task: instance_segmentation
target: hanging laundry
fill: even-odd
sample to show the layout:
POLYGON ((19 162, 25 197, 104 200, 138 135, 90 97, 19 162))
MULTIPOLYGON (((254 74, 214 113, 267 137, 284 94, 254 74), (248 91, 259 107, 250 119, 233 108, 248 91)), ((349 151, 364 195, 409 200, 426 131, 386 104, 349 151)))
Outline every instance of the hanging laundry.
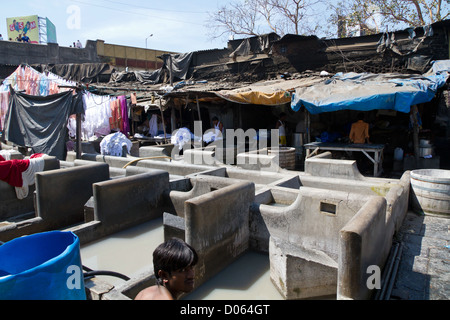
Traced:
POLYGON ((6 115, 8 110, 9 102, 9 91, 3 92, 0 89, 0 131, 2 131, 4 127, 4 123, 6 115))
POLYGON ((149 122, 149 133, 150 133, 152 137, 156 137, 158 134, 158 116, 155 114, 153 114, 149 122))
POLYGON ((18 145, 31 147, 35 153, 44 153, 56 157, 60 160, 65 160, 65 142, 67 134, 67 123, 70 115, 79 113, 84 114, 84 109, 81 94, 73 95, 72 91, 62 93, 45 97, 34 96, 18 93, 11 89, 10 106, 8 113, 5 119, 5 139, 18 145))
POLYGON ((29 193, 29 186, 35 185, 35 175, 36 173, 44 171, 45 163, 45 154, 34 154, 27 160, 23 160, 29 162, 29 166, 22 174, 22 187, 15 187, 16 195, 19 200, 27 198, 29 193))
POLYGON ((116 98, 111 100, 111 105, 110 103, 111 110, 110 127, 111 131, 121 131, 123 130, 122 117, 121 112, 120 101, 116 98))
MULTIPOLYGON (((111 100, 111 96, 99 96, 85 91, 83 94, 83 100, 85 112, 81 126, 82 138, 85 141, 90 141, 95 140, 99 137, 108 135, 111 131, 110 127, 111 107, 110 109, 111 100)), ((71 116, 68 123, 69 135, 72 137, 76 137, 76 120, 75 116, 71 116)))
POLYGON ((119 99, 121 108, 122 128, 121 132, 126 136, 128 136, 131 130, 130 129, 128 113, 128 109, 127 100, 125 96, 121 96, 117 99, 119 99))
POLYGON ((6 160, 0 155, 0 180, 7 182, 10 185, 14 187, 23 187, 23 180, 22 173, 28 169, 30 162, 29 160, 6 160))

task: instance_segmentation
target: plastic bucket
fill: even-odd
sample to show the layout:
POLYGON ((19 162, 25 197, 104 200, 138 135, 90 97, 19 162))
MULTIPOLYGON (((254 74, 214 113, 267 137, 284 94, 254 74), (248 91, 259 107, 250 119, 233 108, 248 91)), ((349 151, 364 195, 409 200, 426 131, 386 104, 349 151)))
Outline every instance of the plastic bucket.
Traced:
POLYGON ((14 239, 0 246, 0 300, 86 300, 83 273, 81 262, 79 238, 71 232, 51 231, 53 232, 39 233, 14 239))
POLYGON ((421 169, 411 171, 412 206, 415 211, 439 215, 450 216, 450 170, 432 169, 421 169))

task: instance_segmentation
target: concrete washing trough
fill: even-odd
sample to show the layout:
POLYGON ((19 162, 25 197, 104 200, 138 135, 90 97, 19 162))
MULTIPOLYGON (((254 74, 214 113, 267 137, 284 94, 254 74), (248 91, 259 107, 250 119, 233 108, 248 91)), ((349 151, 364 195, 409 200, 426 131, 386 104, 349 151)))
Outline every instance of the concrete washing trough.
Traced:
MULTIPOLYGON (((62 229, 72 231, 79 236, 83 247, 114 237, 121 232, 157 221, 159 233, 158 242, 173 236, 182 237, 198 250, 201 258, 196 270, 197 289, 250 252, 259 252, 269 259, 271 282, 283 299, 301 299, 331 296, 341 299, 369 299, 373 292, 366 287, 367 267, 371 265, 385 266, 394 235, 401 225, 408 208, 410 185, 410 173, 406 171, 401 179, 364 178, 357 170, 355 162, 329 159, 326 154, 306 161, 304 172, 290 171, 279 168, 275 171, 253 170, 219 164, 206 166, 187 163, 183 161, 149 160, 132 157, 115 157, 84 153, 81 160, 76 160, 70 152, 68 158, 54 174, 44 174, 36 180, 50 186, 55 181, 67 181, 63 188, 36 188, 36 196, 39 201, 37 213, 48 212, 42 216, 55 222, 41 229, 62 229), (68 210, 64 205, 68 194, 73 196, 78 185, 72 183, 82 171, 90 177, 83 188, 87 192, 74 203, 74 214, 60 216, 68 210)), ((87 279, 86 283, 91 299, 107 300, 132 299, 142 289, 154 283, 154 276, 146 263, 146 270, 119 285, 113 285, 98 278, 87 279)), ((148 243, 149 251, 160 243, 148 243)), ((28 228, 29 233, 38 232, 28 228)))

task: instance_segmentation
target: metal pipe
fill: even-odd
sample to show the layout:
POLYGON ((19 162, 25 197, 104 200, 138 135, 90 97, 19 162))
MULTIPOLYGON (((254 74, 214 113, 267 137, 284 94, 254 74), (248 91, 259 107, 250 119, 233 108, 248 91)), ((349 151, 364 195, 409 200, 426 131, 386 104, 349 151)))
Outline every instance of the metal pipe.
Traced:
POLYGON ((377 296, 376 294, 375 300, 383 300, 385 295, 386 288, 386 284, 389 283, 389 278, 390 280, 392 270, 398 251, 399 247, 399 243, 395 243, 393 249, 391 249, 391 252, 388 263, 388 267, 384 269, 383 276, 381 281, 382 283, 382 287, 380 291, 378 291, 377 296))
POLYGON ((388 300, 390 297, 395 281, 398 269, 400 262, 402 250, 403 249, 402 244, 400 244, 397 256, 396 255, 395 263, 392 275, 390 278, 390 281, 388 286, 388 290, 386 295, 385 300, 388 300))

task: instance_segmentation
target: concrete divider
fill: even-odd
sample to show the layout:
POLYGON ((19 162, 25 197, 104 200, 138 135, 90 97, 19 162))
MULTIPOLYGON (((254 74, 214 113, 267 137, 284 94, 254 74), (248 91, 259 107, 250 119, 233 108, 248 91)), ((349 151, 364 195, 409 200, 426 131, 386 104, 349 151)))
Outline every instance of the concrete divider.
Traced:
POLYGON ((255 193, 254 184, 249 182, 240 182, 189 200, 185 202, 185 236, 186 242, 193 246, 197 251, 199 255, 199 262, 196 268, 196 285, 197 287, 206 281, 234 261, 248 249, 249 237, 249 208, 254 199, 255 193))
MULTIPOLYGON (((2 221, 18 216, 25 214, 32 213, 35 211, 34 202, 34 197, 35 185, 29 186, 29 190, 28 195, 25 199, 19 200, 15 191, 15 187, 14 187, 3 181, 0 181, 0 221, 2 221)), ((59 160, 55 157, 46 156, 44 160, 44 171, 55 170, 60 168, 59 160)))
POLYGON ((143 158, 150 157, 156 157, 165 156, 170 157, 172 156, 172 152, 175 146, 174 144, 165 144, 167 145, 149 146, 144 146, 139 148, 139 157, 143 158))
POLYGON ((84 215, 84 205, 92 195, 92 185, 97 182, 109 180, 109 165, 98 163, 93 163, 88 165, 39 173, 36 176, 36 207, 37 215, 45 221, 48 228, 63 228, 83 221, 84 215))
POLYGON ((337 279, 337 271, 339 252, 339 232, 353 217, 367 201, 359 195, 341 191, 325 192, 319 189, 304 187, 295 192, 285 188, 273 187, 270 191, 273 201, 267 193, 255 198, 269 203, 261 203, 258 207, 252 206, 251 225, 260 214, 265 225, 269 231, 270 239, 259 238, 260 251, 268 247, 271 266, 271 280, 285 299, 302 299, 332 295, 336 295, 337 279), (297 265, 300 269, 293 273, 291 269, 292 265, 297 265), (315 276, 315 270, 320 270, 321 276, 315 276), (270 241, 275 241, 271 245, 270 241))
POLYGON ((371 297, 372 290, 368 287, 367 283, 368 277, 373 274, 368 267, 373 266, 378 267, 380 271, 384 265, 389 254, 390 246, 386 246, 386 242, 392 243, 392 238, 386 235, 386 200, 382 197, 373 197, 364 205, 358 213, 340 232, 339 246, 340 244, 338 279, 337 298, 342 300, 349 299, 363 300, 371 297))
POLYGON ((236 161, 237 166, 243 169, 249 170, 253 170, 274 172, 278 172, 283 169, 279 166, 279 156, 275 154, 270 154, 268 148, 264 149, 242 153, 237 154, 236 161))
POLYGON ((359 171, 356 164, 356 161, 352 160, 339 160, 329 159, 325 157, 316 157, 305 160, 305 173, 318 177, 327 177, 342 178, 356 180, 364 180, 365 178, 359 171))
POLYGON ((92 195, 92 184, 99 181, 109 180, 109 174, 108 165, 99 163, 90 165, 64 169, 60 169, 36 173, 35 210, 35 217, 11 224, 4 227, 0 228, 0 241, 7 241, 24 235, 53 230, 60 230, 68 227, 74 224, 82 223, 84 218, 84 205, 89 200, 92 195))
MULTIPOLYGON (((119 177, 124 177, 126 174, 126 170, 121 168, 117 168, 115 167, 109 166, 109 170, 110 178, 113 179, 119 177)), ((92 161, 87 160, 75 159, 72 165, 76 167, 79 166, 89 165, 93 163, 92 161)))
POLYGON ((172 190, 169 195, 171 204, 168 210, 169 212, 181 217, 185 218, 185 202, 188 200, 210 192, 216 190, 238 183, 243 182, 239 180, 205 175, 196 175, 198 176, 193 176, 189 179, 191 188, 190 190, 172 190))
POLYGON ((168 193, 169 189, 169 174, 163 170, 158 172, 144 173, 114 180, 101 182, 93 184, 93 193, 95 205, 95 220, 102 222, 101 233, 103 236, 117 232, 139 224, 162 216, 165 208, 165 197, 168 193))

